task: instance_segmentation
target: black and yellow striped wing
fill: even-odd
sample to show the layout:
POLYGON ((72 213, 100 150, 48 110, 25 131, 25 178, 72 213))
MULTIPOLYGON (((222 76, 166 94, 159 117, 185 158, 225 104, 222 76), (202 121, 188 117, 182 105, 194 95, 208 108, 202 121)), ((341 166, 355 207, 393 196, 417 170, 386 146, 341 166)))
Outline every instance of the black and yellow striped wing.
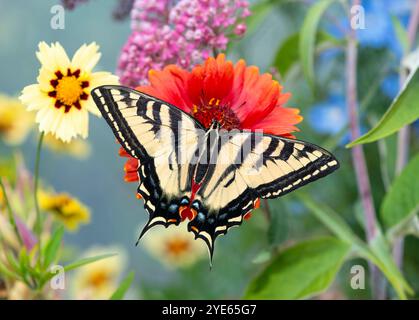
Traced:
POLYGON ((258 198, 277 198, 331 173, 339 167, 339 163, 331 153, 313 144, 298 140, 289 139, 277 136, 261 134, 250 132, 226 132, 221 134, 218 142, 220 146, 216 165, 208 171, 205 182, 198 192, 197 197, 201 202, 204 209, 204 214, 191 221, 189 227, 197 236, 202 238, 212 249, 215 238, 221 234, 225 234, 230 227, 241 224, 245 215, 254 209, 258 198))
POLYGON ((145 208, 149 214, 149 220, 141 235, 145 233, 151 227, 159 224, 167 226, 171 224, 178 225, 181 221, 179 214, 179 210, 191 189, 190 171, 188 166, 202 138, 204 130, 202 126, 191 117, 176 107, 137 91, 121 86, 102 86, 92 90, 92 96, 103 116, 112 129, 119 142, 130 155, 139 160, 138 174, 140 183, 138 187, 138 192, 143 197, 145 208))
POLYGON ((92 93, 93 99, 118 140, 128 153, 139 160, 138 174, 140 182, 138 190, 145 202, 145 208, 149 214, 149 220, 141 235, 154 225, 161 224, 167 226, 181 223, 181 211, 186 207, 194 213, 187 229, 206 242, 212 257, 216 237, 227 232, 230 227, 241 224, 244 216, 253 209, 260 198, 277 198, 329 174, 339 167, 339 163, 333 155, 318 146, 305 142, 262 133, 241 131, 223 131, 216 122, 211 128, 206 129, 192 117, 178 108, 158 99, 128 88, 119 86, 104 86, 93 89, 92 93), (202 155, 211 160, 207 163, 202 155))

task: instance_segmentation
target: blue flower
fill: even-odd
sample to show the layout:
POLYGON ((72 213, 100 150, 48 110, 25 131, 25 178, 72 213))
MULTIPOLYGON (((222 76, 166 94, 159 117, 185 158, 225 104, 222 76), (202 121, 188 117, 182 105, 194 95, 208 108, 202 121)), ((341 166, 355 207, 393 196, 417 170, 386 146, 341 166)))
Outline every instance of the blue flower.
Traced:
POLYGON ((360 43, 367 46, 378 48, 388 45, 389 37, 391 33, 392 27, 391 17, 389 13, 385 4, 386 1, 380 0, 371 0, 367 1, 363 1, 362 3, 365 10, 365 29, 357 29, 357 36, 360 43))
MULTIPOLYGON (((310 124, 315 131, 321 134, 325 134, 336 135, 348 124, 348 120, 345 97, 341 95, 332 94, 327 99, 312 106, 309 112, 307 119, 310 124)), ((339 141, 339 145, 344 145, 350 142, 351 138, 349 130, 347 130, 339 141)), ((360 130, 362 135, 368 131, 368 128, 361 123, 360 130)))
POLYGON ((399 75, 394 72, 390 74, 386 76, 386 77, 381 84, 381 89, 384 94, 388 97, 392 99, 396 97, 399 92, 399 75))
POLYGON ((412 1, 408 0, 400 0, 396 1, 392 0, 367 0, 369 1, 362 1, 365 9, 365 29, 361 29, 357 30, 358 39, 362 45, 378 48, 387 47, 395 54, 398 59, 403 55, 402 47, 396 35, 392 20, 392 16, 398 19, 406 28, 412 7, 412 1))
MULTIPOLYGON (((365 29, 357 29, 357 37, 360 44, 365 47, 382 48, 387 47, 400 59, 402 52, 402 48, 396 35, 393 25, 392 16, 397 17, 404 27, 406 27, 408 22, 409 16, 411 12, 413 1, 409 0, 363 0, 362 4, 365 14, 365 29)), ((343 38, 344 34, 335 26, 329 23, 325 25, 328 32, 338 38, 343 38)), ((349 28, 348 19, 345 17, 341 19, 340 24, 343 29, 349 28)))
POLYGON ((345 98, 340 95, 330 95, 326 100, 313 105, 308 115, 308 120, 314 130, 320 133, 325 134, 336 134, 346 125, 347 121, 347 116, 345 108, 345 98))

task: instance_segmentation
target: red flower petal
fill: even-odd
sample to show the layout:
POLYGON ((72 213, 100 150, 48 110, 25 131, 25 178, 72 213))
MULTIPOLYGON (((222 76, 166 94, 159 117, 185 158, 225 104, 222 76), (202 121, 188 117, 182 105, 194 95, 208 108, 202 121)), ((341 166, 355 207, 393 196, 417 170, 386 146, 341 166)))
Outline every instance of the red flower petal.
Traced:
POLYGON ((225 99, 228 95, 231 92, 234 80, 234 69, 231 61, 225 61, 225 57, 224 54, 220 54, 215 60, 213 57, 208 58, 203 66, 199 65, 193 68, 188 81, 189 86, 188 91, 189 97, 194 105, 208 104, 211 99, 220 99, 220 104, 224 104, 230 102, 225 99))
POLYGON ((161 71, 150 70, 149 75, 150 86, 140 86, 135 89, 153 96, 176 106, 186 112, 191 112, 192 104, 189 98, 187 90, 187 85, 189 73, 187 71, 180 68, 175 65, 168 65, 161 71))
POLYGON ((122 147, 120 147, 119 150, 119 156, 124 157, 131 157, 131 155, 127 153, 125 149, 122 147))
POLYGON ((300 131, 294 125, 302 121, 303 117, 299 115, 299 110, 291 108, 276 107, 265 117, 259 121, 255 121, 252 125, 248 126, 250 130, 256 130, 262 128, 265 133, 284 136, 289 136, 294 137, 289 133, 295 131, 300 131))
MULTIPOLYGON (((299 115, 299 109, 285 108, 284 105, 290 97, 290 93, 282 93, 282 88, 277 81, 273 80, 270 74, 260 75, 258 67, 252 66, 247 66, 244 60, 240 60, 233 66, 232 61, 226 61, 224 54, 220 54, 215 58, 208 58, 204 64, 196 66, 190 72, 174 65, 169 65, 160 71, 150 70, 149 75, 150 85, 137 87, 136 89, 170 103, 195 116, 198 121, 207 126, 215 119, 228 129, 237 128, 255 130, 262 130, 267 133, 289 137, 295 137, 290 133, 299 129, 295 126, 304 119, 299 115)), ((138 181, 137 169, 139 160, 132 158, 122 147, 119 152, 120 156, 127 157, 125 181, 138 181)))
POLYGON ((134 158, 129 158, 131 159, 128 159, 124 167, 125 172, 137 172, 138 166, 138 160, 134 158))
POLYGON ((128 159, 125 164, 124 167, 125 174, 124 179, 127 182, 137 182, 139 181, 138 172, 137 174, 138 164, 139 166, 138 160, 128 155, 128 159))
POLYGON ((124 176, 125 183, 126 182, 137 182, 139 181, 138 174, 135 172, 126 172, 124 176))

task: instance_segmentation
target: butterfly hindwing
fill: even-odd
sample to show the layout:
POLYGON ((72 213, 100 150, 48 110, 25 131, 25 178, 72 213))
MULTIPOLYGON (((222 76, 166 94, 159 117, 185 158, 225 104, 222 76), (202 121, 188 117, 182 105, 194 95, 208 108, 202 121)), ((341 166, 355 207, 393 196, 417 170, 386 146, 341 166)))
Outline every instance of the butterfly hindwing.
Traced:
POLYGON ((111 127, 119 142, 131 156, 139 160, 138 174, 140 183, 138 187, 138 192, 144 200, 144 205, 149 215, 149 220, 141 235, 151 227, 160 224, 167 226, 171 224, 180 224, 179 209, 185 201, 185 194, 190 188, 189 169, 188 164, 202 138, 203 129, 200 124, 187 114, 177 108, 155 98, 131 89, 120 86, 102 86, 93 90, 92 95, 94 100, 105 119, 111 127))
POLYGON ((190 222, 190 228, 198 237, 205 231, 203 239, 212 247, 216 237, 227 232, 230 227, 241 224, 245 215, 254 209, 259 198, 276 198, 286 194, 308 183, 325 176, 337 169, 339 165, 334 156, 327 151, 315 145, 303 141, 290 139, 272 135, 267 135, 250 132, 229 132, 227 137, 220 136, 219 142, 220 148, 217 163, 198 193, 204 207, 201 219, 196 219, 190 222))

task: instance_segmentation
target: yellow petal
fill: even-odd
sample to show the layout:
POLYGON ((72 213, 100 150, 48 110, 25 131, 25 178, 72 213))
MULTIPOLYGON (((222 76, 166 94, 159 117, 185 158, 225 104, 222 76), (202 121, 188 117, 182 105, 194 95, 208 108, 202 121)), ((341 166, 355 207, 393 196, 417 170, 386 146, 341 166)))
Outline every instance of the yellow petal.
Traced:
POLYGON ((70 65, 70 61, 63 47, 57 42, 49 46, 44 42, 40 42, 38 46, 39 50, 36 54, 38 58, 41 63, 42 67, 52 72, 56 72, 58 70, 65 71, 70 65))
POLYGON ((88 45, 84 44, 77 50, 72 59, 71 63, 74 68, 82 70, 88 72, 90 72, 100 59, 101 55, 98 51, 99 47, 95 42, 88 45))
POLYGON ((19 98, 22 103, 26 105, 28 110, 38 110, 53 103, 53 99, 49 97, 43 92, 38 84, 31 84, 33 85, 26 86, 22 91, 22 93, 19 98))
POLYGON ((49 70, 45 68, 41 68, 39 72, 39 74, 37 78, 37 81, 40 87, 41 92, 42 91, 46 94, 54 89, 51 84, 51 80, 54 79, 56 79, 56 75, 52 72, 49 70))
POLYGON ((99 86, 104 85, 118 85, 119 83, 119 77, 116 76, 108 72, 95 72, 90 75, 89 84, 89 97, 88 99, 83 106, 90 112, 94 114, 94 115, 101 116, 100 112, 93 100, 93 99, 90 94, 90 91, 99 86))

